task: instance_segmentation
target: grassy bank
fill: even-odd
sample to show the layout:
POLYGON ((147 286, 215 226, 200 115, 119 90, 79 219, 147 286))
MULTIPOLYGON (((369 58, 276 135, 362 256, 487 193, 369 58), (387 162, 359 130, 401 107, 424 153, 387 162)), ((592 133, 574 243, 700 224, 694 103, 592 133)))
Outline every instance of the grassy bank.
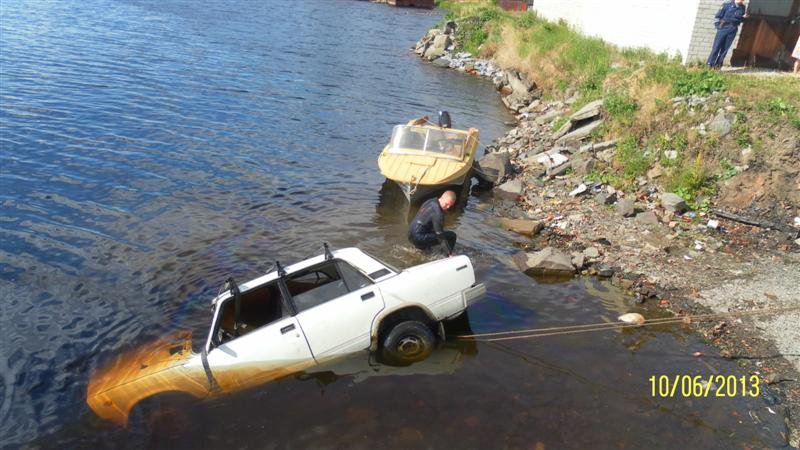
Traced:
POLYGON ((512 68, 525 73, 540 86, 544 99, 555 99, 577 96, 578 100, 571 106, 574 110, 591 101, 603 98, 607 116, 607 123, 595 132, 595 139, 619 139, 616 161, 592 175, 623 188, 634 188, 635 179, 657 166, 662 175, 655 181, 684 197, 696 208, 704 207, 716 193, 720 182, 738 175, 744 155, 748 155, 748 167, 770 166, 772 152, 800 134, 800 82, 797 77, 753 77, 709 71, 699 67, 684 67, 677 56, 657 54, 645 49, 622 49, 595 38, 582 35, 564 23, 555 23, 542 19, 532 12, 520 13, 505 12, 488 1, 442 1, 438 5, 447 11, 445 19, 458 22, 456 40, 461 50, 496 61, 502 68, 512 68), (735 118, 731 133, 723 137, 711 132, 704 132, 699 126, 715 115, 720 107, 731 111, 735 118), (701 109, 674 104, 672 97, 706 96, 701 109), (663 156, 668 149, 671 158, 663 156))

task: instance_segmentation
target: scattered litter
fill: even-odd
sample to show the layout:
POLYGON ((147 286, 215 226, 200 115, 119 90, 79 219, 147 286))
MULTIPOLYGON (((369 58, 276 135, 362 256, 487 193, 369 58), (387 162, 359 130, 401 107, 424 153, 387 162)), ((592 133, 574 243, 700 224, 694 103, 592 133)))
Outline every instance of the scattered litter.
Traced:
POLYGON ((767 409, 771 414, 775 415, 777 413, 769 407, 767 407, 767 409))
POLYGON ((712 219, 710 220, 709 220, 706 226, 711 229, 717 230, 719 227, 719 221, 717 220, 712 219))
POLYGON ((664 151, 664 156, 668 159, 673 160, 677 159, 678 155, 678 152, 674 150, 666 150, 668 151, 664 151))
POLYGON ((577 196, 586 192, 588 188, 585 184, 582 183, 569 193, 569 195, 573 197, 577 196))
POLYGON ((688 255, 684 255, 684 259, 688 261, 688 260, 692 260, 693 259, 692 257, 688 255))
POLYGON ((638 313, 627 313, 618 317, 618 320, 626 323, 627 324, 641 325, 645 323, 645 319, 644 316, 638 313))
POLYGON ((800 216, 794 218, 794 226, 800 228, 800 216))
POLYGON ((698 251, 702 251, 704 247, 703 248, 703 244, 701 241, 695 240, 694 243, 694 249, 698 251))
POLYGON ((692 355, 694 357, 700 357, 704 356, 704 353, 697 351, 695 352, 693 352, 692 355))

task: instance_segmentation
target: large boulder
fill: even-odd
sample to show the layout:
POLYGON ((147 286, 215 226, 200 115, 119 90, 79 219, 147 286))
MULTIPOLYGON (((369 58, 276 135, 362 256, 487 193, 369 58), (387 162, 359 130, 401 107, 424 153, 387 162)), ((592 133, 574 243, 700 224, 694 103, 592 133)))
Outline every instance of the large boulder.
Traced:
POLYGON ((500 224, 501 228, 528 236, 533 236, 543 229, 544 225, 543 222, 525 219, 516 219, 500 218, 500 224))
POLYGON ((501 88, 501 92, 505 89, 510 88, 510 93, 501 98, 504 104, 510 109, 518 112, 534 101, 536 85, 531 81, 525 75, 515 71, 510 71, 506 77, 506 82, 501 88))
POLYGON ((520 252, 515 254, 513 258, 520 270, 530 275, 570 275, 576 273, 569 255, 551 247, 548 247, 540 251, 533 253, 520 252))
POLYGON ((495 194, 499 197, 504 199, 515 200, 521 195, 524 189, 524 186, 520 180, 516 179, 502 184, 494 189, 495 194))
POLYGON ((665 210, 678 213, 682 213, 687 209, 687 205, 684 199, 676 194, 672 193, 662 193, 660 196, 660 201, 662 206, 665 210))
POLYGON ((570 116, 570 119, 573 123, 594 118, 600 116, 602 109, 603 104, 603 100, 601 99, 589 103, 576 112, 570 116))
POLYGON ((504 179, 511 170, 510 154, 507 152, 495 152, 486 154, 477 162, 478 176, 482 179, 491 183, 495 183, 500 180, 504 179))
POLYGON ((558 138, 556 142, 559 143, 575 141, 580 141, 590 136, 591 133, 597 128, 605 122, 602 120, 597 120, 577 129, 574 130, 558 138))
POLYGON ((425 50, 424 57, 430 61, 443 56, 446 52, 447 47, 449 47, 451 43, 451 39, 449 35, 445 34, 439 34, 434 37, 432 42, 429 47, 425 50))

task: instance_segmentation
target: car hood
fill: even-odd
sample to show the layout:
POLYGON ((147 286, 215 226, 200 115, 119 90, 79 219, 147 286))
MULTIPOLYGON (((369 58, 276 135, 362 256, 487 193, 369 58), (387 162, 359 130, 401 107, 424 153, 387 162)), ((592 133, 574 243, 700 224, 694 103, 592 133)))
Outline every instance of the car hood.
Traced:
POLYGON ((169 391, 181 391, 200 397, 208 393, 208 386, 202 371, 186 369, 183 365, 196 356, 191 350, 191 332, 178 332, 116 356, 104 366, 93 373, 87 389, 87 403, 101 417, 121 423, 127 422, 128 413, 139 400, 157 393, 169 391))

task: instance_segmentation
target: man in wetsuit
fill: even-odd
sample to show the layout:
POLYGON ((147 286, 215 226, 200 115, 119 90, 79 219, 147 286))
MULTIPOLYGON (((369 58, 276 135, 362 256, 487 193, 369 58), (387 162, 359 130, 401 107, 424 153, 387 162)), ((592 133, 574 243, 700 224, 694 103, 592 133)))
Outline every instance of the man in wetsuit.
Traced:
POLYGON ((409 230, 409 240, 419 249, 428 249, 439 243, 448 256, 452 255, 457 237, 455 232, 443 230, 444 216, 444 211, 449 210, 455 204, 456 196, 453 191, 446 191, 438 198, 433 198, 426 201, 422 204, 411 224, 409 230))

